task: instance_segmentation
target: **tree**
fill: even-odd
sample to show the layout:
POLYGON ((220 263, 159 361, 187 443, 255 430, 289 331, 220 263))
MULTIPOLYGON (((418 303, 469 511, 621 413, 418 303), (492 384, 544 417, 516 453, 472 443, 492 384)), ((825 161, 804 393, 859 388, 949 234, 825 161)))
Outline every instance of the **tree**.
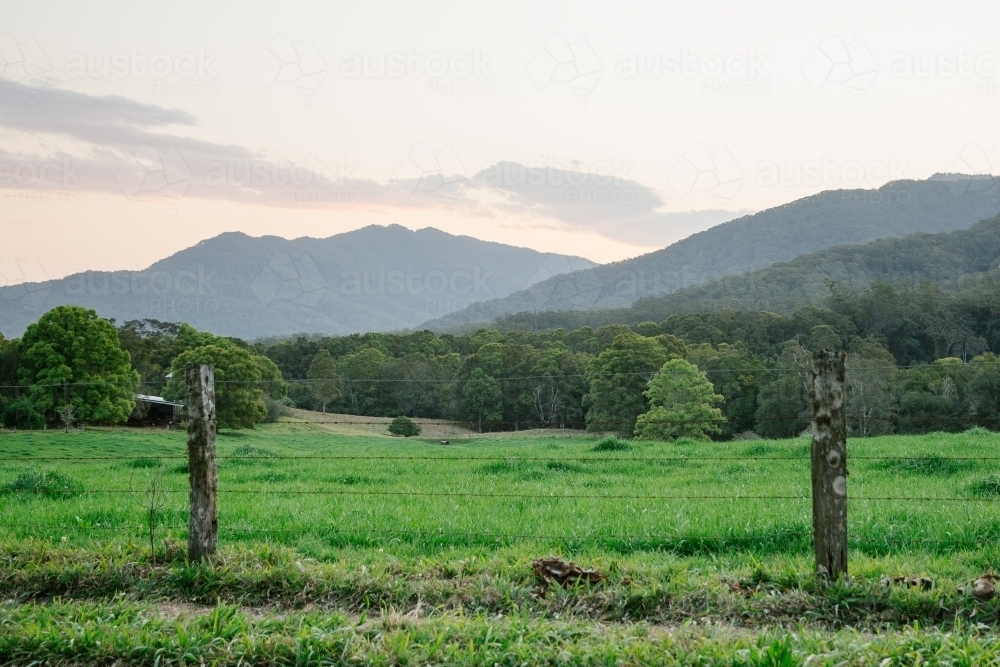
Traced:
POLYGON ((388 428, 389 434, 406 437, 417 436, 422 432, 419 425, 409 418, 401 415, 393 419, 388 428))
POLYGON ((755 426, 755 416, 758 405, 758 396, 762 376, 766 370, 764 364, 753 356, 741 341, 733 345, 722 343, 715 348, 705 343, 688 353, 687 360, 693 363, 711 379, 715 392, 723 396, 724 400, 723 411, 726 421, 722 428, 721 435, 726 438, 753 430, 755 426))
POLYGON ((777 361, 777 368, 765 373, 766 381, 762 381, 758 397, 758 404, 755 416, 756 422, 755 432, 766 438, 788 438, 796 436, 808 427, 811 421, 811 409, 808 397, 808 373, 812 363, 812 354, 793 340, 785 341, 783 350, 777 361))
POLYGON ((322 412, 326 412, 327 404, 335 400, 341 396, 340 383, 340 378, 337 372, 337 366, 327 349, 321 349, 314 357, 307 372, 307 377, 310 381, 310 389, 322 406, 322 412))
POLYGON ((382 367, 388 360, 387 356, 379 350, 374 348, 365 348, 339 359, 339 368, 342 378, 342 384, 348 408, 353 414, 377 414, 379 381, 382 367))
POLYGON ((502 394, 499 384, 481 368, 475 368, 465 384, 462 391, 465 412, 477 422, 479 431, 481 434, 483 421, 496 421, 502 419, 502 394))
POLYGON ((846 362, 846 394, 849 426, 854 433, 862 437, 892 433, 894 429, 894 385, 896 373, 896 367, 893 356, 873 338, 862 339, 857 337, 852 340, 846 362))
POLYGON ((207 345, 189 350, 177 356, 172 363, 172 376, 164 392, 164 398, 181 401, 186 398, 185 373, 187 363, 214 365, 216 403, 216 414, 218 425, 225 428, 254 428, 256 424, 264 421, 267 412, 261 387, 261 372, 256 359, 257 355, 228 341, 220 339, 216 344, 207 345))
POLYGON ((638 417, 635 428, 635 436, 641 439, 667 440, 682 437, 708 440, 708 434, 721 432, 720 425, 726 422, 721 410, 713 405, 723 401, 723 397, 715 392, 706 374, 690 363, 682 359, 676 359, 666 362, 658 373, 649 381, 645 394, 652 409, 638 417))
POLYGON ((647 383, 669 358, 669 353, 657 340, 629 332, 618 335, 612 344, 589 363, 586 374, 590 390, 584 399, 584 406, 588 408, 586 416, 587 428, 592 431, 615 431, 630 433, 634 430, 637 416, 649 410, 644 391, 647 383))
POLYGON ((129 354, 121 348, 114 324, 98 317, 96 311, 74 306, 59 306, 46 313, 35 323, 28 327, 20 344, 20 366, 18 373, 20 384, 28 386, 28 396, 38 412, 44 413, 50 420, 54 419, 56 408, 71 405, 78 420, 85 423, 119 424, 127 420, 135 405, 135 393, 139 384, 139 375, 131 366, 129 354))
POLYGON ((941 358, 930 364, 897 371, 899 378, 898 386, 897 433, 921 433, 939 431, 960 431, 976 423, 981 411, 976 392, 975 372, 976 360, 967 365, 957 358, 941 358), (971 369, 973 377, 972 382, 967 377, 971 369))
POLYGON ((970 364, 971 372, 970 390, 971 398, 970 412, 975 412, 974 417, 979 424, 994 430, 1000 430, 1000 357, 988 352, 975 357, 970 364))

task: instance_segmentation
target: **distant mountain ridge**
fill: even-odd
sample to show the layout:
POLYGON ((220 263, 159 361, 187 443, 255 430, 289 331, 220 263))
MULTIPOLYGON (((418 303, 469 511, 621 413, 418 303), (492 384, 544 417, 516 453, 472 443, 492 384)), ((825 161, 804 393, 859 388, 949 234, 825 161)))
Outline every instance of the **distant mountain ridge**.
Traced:
MULTIPOLYGON (((598 327, 608 324, 635 324, 646 321, 660 322, 670 315, 725 310, 768 311, 786 315, 807 306, 822 306, 830 293, 830 284, 846 287, 864 287, 874 280, 914 286, 928 280, 947 291, 954 291, 989 277, 1000 281, 1000 215, 963 230, 933 234, 918 233, 899 239, 884 239, 861 245, 844 245, 819 251, 738 276, 728 276, 661 296, 644 298, 625 308, 510 314, 493 322, 500 330, 598 327)), ((1000 304, 984 304, 984 307, 999 308, 1000 304)))
POLYGON ((431 228, 412 231, 398 225, 372 226, 322 239, 305 237, 291 240, 270 236, 256 238, 237 232, 225 233, 158 261, 144 271, 85 272, 62 279, 0 288, 0 330, 6 337, 18 337, 38 316, 55 305, 72 304, 94 308, 103 317, 123 321, 148 318, 185 322, 214 333, 251 339, 299 332, 335 334, 406 329, 432 317, 483 299, 501 297, 558 274, 591 268, 596 264, 582 258, 537 251, 450 234, 431 228))
POLYGON ((557 276, 502 298, 481 302, 419 325, 435 331, 465 330, 513 313, 625 307, 642 298, 669 293, 724 276, 747 272, 811 252, 839 245, 864 243, 883 238, 897 238, 918 232, 933 233, 962 229, 999 213, 996 178, 989 176, 968 176, 941 173, 924 181, 900 180, 873 190, 841 190, 827 191, 731 221, 693 235, 663 249, 624 261, 557 276))

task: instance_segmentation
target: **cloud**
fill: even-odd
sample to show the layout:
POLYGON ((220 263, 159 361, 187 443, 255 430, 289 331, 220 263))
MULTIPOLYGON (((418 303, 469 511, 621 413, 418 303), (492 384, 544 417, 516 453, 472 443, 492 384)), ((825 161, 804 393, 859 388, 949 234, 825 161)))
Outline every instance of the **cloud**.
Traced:
POLYGON ((618 160, 586 165, 582 168, 564 169, 553 166, 527 166, 512 162, 500 162, 477 173, 466 184, 463 193, 465 201, 475 201, 494 211, 516 216, 545 220, 547 225, 569 230, 588 231, 609 238, 648 247, 666 245, 689 235, 746 214, 751 211, 728 211, 719 209, 679 212, 662 212, 665 201, 658 191, 626 177, 628 165, 618 160))
POLYGON ((188 136, 198 128, 197 118, 187 112, 114 96, 98 96, 50 87, 27 94, 22 86, 0 79, 0 124, 7 133, 20 133, 22 141, 7 145, 31 145, 18 151, 0 149, 0 187, 49 187, 110 192, 133 198, 204 198, 279 207, 345 208, 359 205, 391 209, 435 208, 486 219, 508 218, 522 225, 588 232, 645 247, 664 245, 741 214, 718 210, 677 213, 660 212, 665 202, 659 191, 627 177, 631 164, 618 159, 588 164, 528 166, 504 160, 470 175, 451 146, 414 145, 385 184, 353 176, 354 165, 344 162, 290 161, 229 144, 219 144, 188 136), (52 136, 59 137, 60 152, 45 151, 52 136))

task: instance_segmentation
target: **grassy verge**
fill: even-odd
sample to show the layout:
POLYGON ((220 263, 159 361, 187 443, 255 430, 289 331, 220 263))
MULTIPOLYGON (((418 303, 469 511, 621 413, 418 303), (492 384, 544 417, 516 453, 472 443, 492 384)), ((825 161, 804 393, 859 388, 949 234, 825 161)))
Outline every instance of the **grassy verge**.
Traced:
POLYGON ((242 664, 309 665, 367 664, 398 665, 435 664, 464 665, 713 665, 738 666, 941 664, 957 665, 994 664, 1000 656, 1000 640, 960 624, 946 632, 909 627, 900 632, 871 635, 845 629, 834 633, 803 629, 752 634, 726 626, 692 623, 665 629, 642 624, 609 626, 568 621, 540 620, 516 613, 503 617, 451 614, 429 618, 391 613, 372 618, 308 611, 261 617, 227 604, 180 614, 152 605, 121 600, 99 603, 62 603, 0 606, 0 663, 11 665, 35 665, 43 655, 45 664, 132 665, 238 665, 242 664))
POLYGON ((336 562, 318 562, 286 547, 225 548, 211 565, 186 564, 180 543, 162 548, 155 566, 141 545, 110 544, 100 549, 76 549, 32 541, 1 545, 0 596, 12 602, 23 603, 58 599, 109 600, 123 594, 132 599, 171 600, 199 604, 222 602, 239 606, 296 609, 313 606, 359 614, 390 610, 492 615, 522 613, 537 618, 668 624, 704 619, 747 627, 793 627, 804 622, 816 627, 837 628, 848 625, 867 630, 903 626, 915 622, 927 625, 952 623, 956 620, 993 625, 1000 614, 1000 599, 981 603, 957 589, 983 572, 982 561, 999 555, 960 551, 946 556, 915 555, 856 559, 852 563, 853 579, 845 584, 827 584, 813 577, 809 557, 739 554, 729 556, 680 557, 666 553, 610 559, 606 554, 575 554, 575 559, 609 575, 601 585, 543 589, 530 569, 532 556, 545 554, 522 548, 489 552, 461 551, 401 558, 379 549, 344 551, 336 562), (929 574, 936 582, 931 590, 882 583, 883 577, 929 574))

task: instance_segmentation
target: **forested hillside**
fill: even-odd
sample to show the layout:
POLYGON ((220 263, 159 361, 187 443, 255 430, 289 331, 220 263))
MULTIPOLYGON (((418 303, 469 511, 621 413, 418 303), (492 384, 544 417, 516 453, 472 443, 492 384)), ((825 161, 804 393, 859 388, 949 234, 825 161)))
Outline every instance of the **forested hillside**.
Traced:
POLYGON ((231 426, 247 426, 280 416, 285 406, 382 417, 403 415, 457 420, 489 431, 571 427, 631 434, 649 426, 653 380, 681 377, 692 385, 711 383, 703 413, 719 409, 704 434, 719 438, 796 435, 808 424, 807 377, 812 351, 823 348, 848 350, 848 402, 852 428, 859 434, 960 430, 973 426, 1000 427, 1000 280, 988 273, 971 286, 951 293, 928 281, 912 287, 878 282, 859 288, 834 288, 824 308, 808 307, 789 314, 733 310, 670 316, 663 320, 537 332, 482 329, 470 335, 436 335, 429 331, 393 334, 374 333, 251 343, 196 331, 191 326, 136 320, 114 327, 91 311, 62 307, 50 312, 20 340, 0 340, 0 414, 5 425, 21 428, 56 422, 66 400, 76 412, 100 423, 143 418, 127 414, 134 402, 122 388, 131 384, 142 392, 181 399, 183 366, 188 362, 213 363, 220 378, 219 419, 231 426), (68 326, 101 343, 90 351, 94 359, 78 357, 64 338, 68 326), (97 387, 116 392, 116 412, 105 411, 97 387), (117 360, 112 368, 103 369, 101 358, 117 360), (57 372, 65 384, 47 382, 57 372))
POLYGON ((524 312, 501 317, 494 323, 499 330, 597 327, 611 323, 637 323, 650 320, 659 321, 673 314, 699 313, 723 310, 771 311, 777 313, 790 313, 802 308, 826 304, 832 285, 839 288, 862 287, 875 280, 896 284, 914 286, 929 280, 945 291, 975 295, 986 277, 994 275, 1000 267, 1000 215, 981 222, 966 230, 935 234, 916 234, 900 239, 885 239, 862 245, 846 245, 812 253, 750 273, 717 279, 703 285, 686 288, 667 295, 642 299, 627 308, 599 310, 524 312))
POLYGON ((875 190, 842 190, 828 191, 732 221, 691 236, 664 249, 628 260, 558 276, 503 298, 473 304, 463 310, 424 323, 421 327, 441 332, 474 323, 485 323, 507 314, 551 310, 597 309, 625 307, 642 298, 668 293, 728 275, 739 274, 791 259, 807 253, 844 244, 866 243, 878 239, 903 237, 918 232, 933 233, 963 229, 998 214, 997 187, 993 177, 952 177, 941 175, 922 181, 906 180, 893 182, 875 190))

